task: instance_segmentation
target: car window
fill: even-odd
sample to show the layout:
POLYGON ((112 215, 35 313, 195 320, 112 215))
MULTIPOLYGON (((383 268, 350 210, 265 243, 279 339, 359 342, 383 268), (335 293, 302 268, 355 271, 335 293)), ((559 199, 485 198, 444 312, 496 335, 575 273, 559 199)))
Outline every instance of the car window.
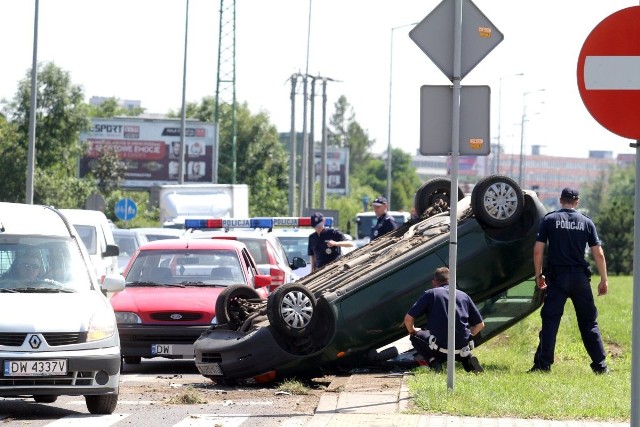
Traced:
POLYGON ((0 241, 0 288, 4 289, 31 288, 49 288, 77 292, 91 289, 88 269, 74 240, 69 237, 15 236, 1 236, 0 241))
POLYGON ((289 263, 287 255, 282 246, 276 239, 274 242, 268 240, 268 244, 273 248, 273 252, 278 261, 278 264, 286 265, 290 264, 289 263))
POLYGON ((120 255, 125 256, 130 256, 135 252, 136 248, 136 243, 135 236, 131 235, 114 235, 115 243, 119 247, 120 255))
POLYGON ((138 253, 125 279, 127 284, 135 282, 149 282, 161 284, 176 284, 186 282, 201 282, 205 284, 226 285, 245 282, 244 274, 237 253, 232 250, 204 250, 192 251, 186 249, 182 250, 164 250, 142 251, 138 253))
POLYGON ((236 239, 245 244, 254 259, 256 264, 270 264, 269 258, 266 245, 266 239, 259 239, 240 237, 236 239))
POLYGON ((308 263, 311 262, 308 255, 308 236, 278 236, 278 240, 279 239, 287 254, 288 259, 291 260, 295 257, 299 257, 303 259, 308 263))
POLYGON ((88 225, 84 225, 74 224, 75 229, 86 247, 87 250, 90 255, 95 255, 98 253, 97 242, 97 234, 96 227, 88 225))

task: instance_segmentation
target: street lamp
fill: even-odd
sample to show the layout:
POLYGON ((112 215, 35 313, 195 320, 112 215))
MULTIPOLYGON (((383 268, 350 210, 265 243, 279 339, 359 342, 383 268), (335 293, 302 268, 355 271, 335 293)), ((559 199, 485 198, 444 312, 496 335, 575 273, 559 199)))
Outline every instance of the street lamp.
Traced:
POLYGON ((545 91, 545 88, 536 90, 523 93, 523 108, 521 122, 520 160, 519 167, 519 177, 518 181, 521 187, 524 188, 523 175, 524 157, 524 126, 526 119, 527 115, 526 110, 526 97, 531 94, 545 91))
POLYGON ((501 123, 502 89, 502 80, 508 78, 513 77, 524 76, 524 73, 518 73, 507 76, 500 77, 499 82, 499 94, 498 117, 498 128, 497 143, 496 166, 496 173, 500 174, 500 166, 501 144, 501 123))
POLYGON ((418 24, 418 22, 414 22, 391 28, 390 45, 389 77, 388 116, 388 135, 387 158, 387 189, 386 194, 387 202, 387 206, 391 206, 391 183, 392 161, 391 131, 392 104, 393 58, 393 38, 395 30, 418 24))

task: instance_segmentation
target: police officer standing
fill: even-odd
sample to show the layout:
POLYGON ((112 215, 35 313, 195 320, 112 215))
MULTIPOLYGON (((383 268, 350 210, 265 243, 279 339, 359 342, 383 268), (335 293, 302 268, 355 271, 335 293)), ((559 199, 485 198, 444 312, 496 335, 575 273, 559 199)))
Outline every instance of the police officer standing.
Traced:
POLYGON ((324 218, 321 213, 317 212, 311 216, 311 225, 315 228, 315 232, 309 235, 308 248, 308 254, 310 258, 312 272, 322 267, 328 263, 338 258, 341 254, 341 247, 349 247, 353 246, 353 242, 348 240, 344 234, 338 230, 330 228, 326 228, 324 218))
POLYGON ((380 196, 373 201, 373 207, 377 220, 371 231, 370 240, 373 240, 397 228, 397 225, 394 217, 388 214, 387 198, 380 196))
MULTIPOLYGON (((430 368, 436 371, 442 371, 442 363, 446 362, 448 349, 448 311, 449 289, 449 268, 441 267, 435 270, 432 282, 433 288, 422 294, 405 316, 404 324, 410 335, 410 340, 413 346, 426 362, 430 368), (424 329, 416 329, 415 324, 415 319, 426 314, 427 322, 424 329)), ((455 359, 461 362, 465 371, 479 373, 484 371, 476 357, 471 354, 474 342, 470 340, 485 327, 481 314, 472 300, 464 291, 456 290, 455 343, 455 359)))
POLYGON ((539 336, 539 343, 534 358, 534 364, 530 371, 549 372, 553 363, 556 338, 566 301, 570 297, 574 306, 583 343, 592 361, 591 368, 596 374, 608 373, 605 350, 597 321, 597 312, 590 284, 591 270, 585 258, 585 247, 589 247, 601 278, 598 288, 598 295, 605 295, 608 290, 608 284, 606 262, 596 228, 591 219, 576 210, 579 202, 579 192, 570 188, 564 188, 561 193, 560 200, 561 209, 547 214, 541 222, 533 252, 536 283, 539 289, 547 291, 541 311, 542 326, 539 336), (543 271, 544 250, 548 243, 547 266, 543 271))

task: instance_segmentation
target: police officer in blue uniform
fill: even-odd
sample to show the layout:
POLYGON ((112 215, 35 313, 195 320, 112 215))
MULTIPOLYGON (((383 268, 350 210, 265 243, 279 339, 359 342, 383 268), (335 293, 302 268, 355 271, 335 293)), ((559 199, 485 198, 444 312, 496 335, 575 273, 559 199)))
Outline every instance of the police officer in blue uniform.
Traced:
POLYGON ((590 284, 591 270, 585 258, 585 249, 588 245, 601 278, 598 288, 598 296, 608 293, 608 285, 606 261, 594 223, 590 218, 576 210, 579 202, 579 193, 575 189, 565 188, 561 192, 560 201, 561 209, 547 214, 541 222, 533 252, 536 283, 539 289, 547 291, 541 311, 542 326, 539 336, 539 343, 534 358, 534 364, 530 371, 549 372, 554 361, 554 352, 557 334, 567 299, 571 299, 576 312, 577 320, 583 343, 592 361, 591 368, 596 374, 608 373, 605 351, 597 320, 597 312, 590 284), (543 271, 544 249, 548 245, 547 265, 543 271))
POLYGON ((376 198, 373 202, 373 207, 377 220, 371 231, 370 240, 373 240, 397 228, 396 220, 392 216, 388 214, 387 199, 383 196, 376 198))
MULTIPOLYGON (((433 288, 424 292, 405 315, 404 324, 410 336, 410 340, 413 346, 432 370, 442 371, 442 363, 446 362, 448 349, 448 312, 449 290, 449 268, 441 267, 435 270, 432 282, 433 288), (419 330, 415 326, 415 319, 426 314, 427 322, 425 328, 419 330)), ((476 357, 471 354, 473 347, 473 342, 470 338, 481 331, 485 326, 482 316, 471 298, 464 291, 456 290, 455 348, 455 359, 461 362, 466 371, 479 373, 484 371, 476 357)))
POLYGON ((311 216, 311 225, 315 228, 315 232, 309 235, 308 248, 308 254, 310 257, 312 272, 322 267, 328 263, 338 258, 341 254, 341 247, 349 247, 353 246, 353 242, 348 240, 344 234, 338 230, 325 227, 324 217, 321 213, 317 212, 311 216))

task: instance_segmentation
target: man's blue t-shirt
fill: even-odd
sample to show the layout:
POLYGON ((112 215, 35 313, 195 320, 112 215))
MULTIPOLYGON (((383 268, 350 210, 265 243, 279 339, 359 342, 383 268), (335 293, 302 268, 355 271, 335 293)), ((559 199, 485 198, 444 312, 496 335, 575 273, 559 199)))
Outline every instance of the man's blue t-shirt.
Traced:
MULTIPOLYGON (((449 284, 428 290, 420 297, 407 313, 414 318, 417 318, 424 314, 427 318, 427 322, 423 329, 428 329, 432 335, 436 336, 436 343, 443 348, 448 348, 448 314, 449 284)), ((456 290, 456 313, 455 330, 456 350, 465 347, 468 343, 471 337, 470 327, 479 324, 483 321, 481 314, 469 296, 462 291, 456 290)))

